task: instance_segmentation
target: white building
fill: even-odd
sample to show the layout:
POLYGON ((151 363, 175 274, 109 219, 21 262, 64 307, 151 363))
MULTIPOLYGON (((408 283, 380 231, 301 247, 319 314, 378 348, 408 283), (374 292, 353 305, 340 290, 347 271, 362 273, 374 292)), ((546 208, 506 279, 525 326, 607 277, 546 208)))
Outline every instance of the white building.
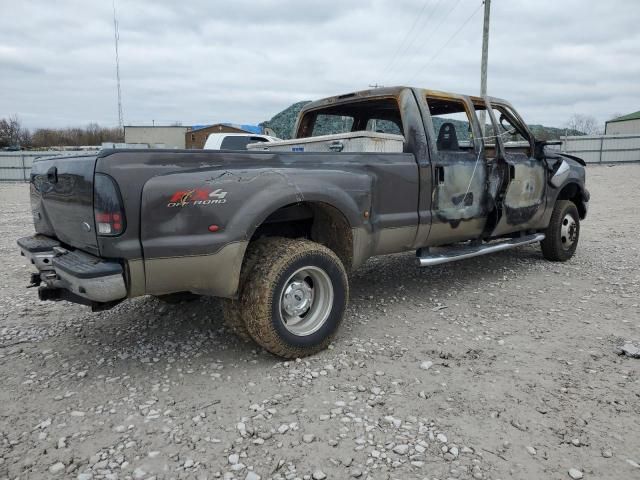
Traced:
POLYGON ((635 134, 640 135, 640 111, 639 111, 610 120, 605 123, 605 135, 630 134, 635 134))
POLYGON ((168 148, 172 148, 185 149, 185 137, 188 127, 182 126, 140 126, 130 125, 124 127, 125 143, 130 144, 147 144, 152 145, 161 144, 168 148))

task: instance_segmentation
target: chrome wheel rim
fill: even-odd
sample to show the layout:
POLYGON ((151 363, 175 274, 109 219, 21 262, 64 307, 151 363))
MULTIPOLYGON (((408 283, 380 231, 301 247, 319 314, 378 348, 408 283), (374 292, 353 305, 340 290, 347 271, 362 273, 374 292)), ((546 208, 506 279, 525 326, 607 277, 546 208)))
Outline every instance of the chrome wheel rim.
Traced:
POLYGON ((306 336, 312 334, 322 327, 328 318, 334 301, 334 293, 331 281, 327 273, 323 270, 314 266, 307 266, 299 269, 290 276, 285 283, 279 301, 279 311, 284 326, 291 333, 298 336, 306 336))
POLYGON ((571 214, 566 214, 562 221, 560 236, 561 241, 564 248, 567 249, 571 248, 576 241, 578 236, 578 225, 575 219, 571 214))

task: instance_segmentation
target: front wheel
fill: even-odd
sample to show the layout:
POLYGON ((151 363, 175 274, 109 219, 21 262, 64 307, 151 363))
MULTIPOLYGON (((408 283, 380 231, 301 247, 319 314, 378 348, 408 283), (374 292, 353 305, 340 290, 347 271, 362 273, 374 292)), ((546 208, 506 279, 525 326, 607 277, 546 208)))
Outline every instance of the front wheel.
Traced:
POLYGON ((238 302, 239 313, 244 320, 249 335, 260 345, 273 354, 287 358, 293 358, 311 355, 327 347, 343 318, 348 298, 348 281, 344 266, 333 252, 320 244, 306 240, 295 240, 284 238, 271 238, 267 240, 270 248, 262 249, 263 256, 256 259, 242 289, 241 297, 238 302))
POLYGON ((577 208, 573 202, 566 200, 558 200, 555 205, 549 225, 545 232, 546 237, 541 243, 541 247, 543 255, 547 260, 556 261, 565 261, 571 258, 575 253, 578 243, 580 231, 580 220, 577 208))

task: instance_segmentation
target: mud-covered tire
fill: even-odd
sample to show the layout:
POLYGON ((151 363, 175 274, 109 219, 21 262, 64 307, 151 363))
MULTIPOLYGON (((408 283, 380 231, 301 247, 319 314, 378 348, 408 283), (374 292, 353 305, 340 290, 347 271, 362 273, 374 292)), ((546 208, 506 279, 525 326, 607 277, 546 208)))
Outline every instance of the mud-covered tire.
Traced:
POLYGON ((264 240, 264 246, 245 280, 240 298, 238 311, 245 322, 247 331, 254 341, 271 353, 284 358, 296 358, 311 355, 327 347, 342 321, 348 299, 348 281, 344 266, 333 252, 320 244, 306 240, 295 240, 284 238, 271 238, 264 240), (286 318, 291 322, 291 309, 304 309, 304 302, 293 305, 284 298, 296 297, 297 288, 312 292, 307 297, 309 309, 295 317, 297 323, 287 323, 286 318), (305 324, 309 324, 308 330, 304 331, 305 324), (293 332, 299 328, 298 333, 293 332))
POLYGON ((545 232, 545 238, 541 243, 542 252, 545 259, 552 261, 565 261, 571 258, 575 253, 578 243, 580 231, 580 218, 577 208, 574 203, 568 200, 558 200, 554 207, 549 225, 545 232))
POLYGON ((247 330, 243 316, 241 299, 243 294, 244 288, 256 262, 260 258, 265 255, 270 246, 270 238, 266 238, 251 242, 247 248, 240 274, 237 299, 222 299, 223 318, 227 327, 241 339, 247 341, 251 341, 252 339, 247 330))

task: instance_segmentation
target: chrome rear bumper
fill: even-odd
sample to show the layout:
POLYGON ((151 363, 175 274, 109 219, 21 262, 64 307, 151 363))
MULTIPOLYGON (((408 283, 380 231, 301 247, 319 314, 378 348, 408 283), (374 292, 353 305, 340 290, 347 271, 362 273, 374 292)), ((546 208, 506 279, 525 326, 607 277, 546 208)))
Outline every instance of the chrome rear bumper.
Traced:
POLYGON ((41 288, 40 298, 44 299, 77 301, 75 297, 89 302, 106 303, 124 299, 127 295, 127 291, 122 264, 117 262, 103 259, 78 250, 69 250, 63 247, 57 240, 41 235, 27 236, 17 241, 23 255, 36 267, 39 273, 32 277, 34 286, 43 282, 46 286, 41 288), (60 294, 68 291, 70 295, 60 294), (42 292, 44 287, 48 292, 42 292))

